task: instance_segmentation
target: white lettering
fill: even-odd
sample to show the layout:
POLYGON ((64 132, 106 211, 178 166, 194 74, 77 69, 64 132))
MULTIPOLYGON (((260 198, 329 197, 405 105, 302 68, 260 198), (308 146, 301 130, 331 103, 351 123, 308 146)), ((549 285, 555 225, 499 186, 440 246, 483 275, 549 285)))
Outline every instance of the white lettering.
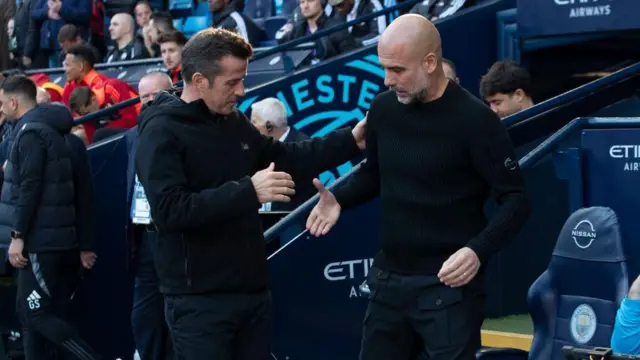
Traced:
POLYGON ((358 260, 353 260, 329 263, 324 269, 324 276, 329 281, 338 281, 350 279, 364 280, 367 276, 370 268, 373 262, 373 259, 360 259, 358 260))
POLYGON ((609 16, 611 13, 611 9, 610 5, 605 5, 603 6, 594 6, 571 8, 569 16, 571 18, 590 17, 601 16, 609 16))
POLYGON ((355 287, 356 286, 352 286, 350 291, 349 298, 359 297, 358 293, 355 287))
POLYGON ((615 145, 610 147, 609 153, 612 158, 640 158, 640 145, 615 145))

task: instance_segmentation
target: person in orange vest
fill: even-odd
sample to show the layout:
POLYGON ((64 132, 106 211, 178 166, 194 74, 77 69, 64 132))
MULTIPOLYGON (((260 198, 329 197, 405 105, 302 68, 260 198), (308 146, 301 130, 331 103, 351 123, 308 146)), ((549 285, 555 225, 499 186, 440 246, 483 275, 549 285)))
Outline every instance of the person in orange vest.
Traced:
MULTIPOLYGON (((83 104, 76 101, 74 105, 78 109, 83 109, 80 113, 74 110, 70 98, 75 90, 82 87, 87 87, 93 90, 99 109, 137 97, 138 93, 126 82, 108 77, 95 71, 94 66, 96 60, 92 48, 86 44, 68 49, 63 65, 67 78, 67 83, 64 88, 62 101, 74 111, 76 116, 86 115, 82 106, 87 107, 88 101, 83 104)), ((135 126, 137 117, 142 105, 138 104, 121 109, 113 116, 113 120, 106 123, 103 127, 128 129, 135 126)), ((93 143, 93 135, 99 124, 95 122, 83 123, 84 132, 89 143, 93 143)))
MULTIPOLYGON (((70 96, 69 107, 72 111, 79 116, 85 116, 123 101, 118 95, 123 91, 134 91, 131 89, 119 89, 111 83, 113 79, 109 79, 103 86, 95 88, 81 87, 76 88, 70 96)), ((79 131, 73 131, 88 143, 92 143, 98 140, 98 135, 94 137, 97 130, 103 133, 113 134, 117 132, 121 132, 136 125, 137 113, 134 106, 126 109, 132 109, 135 111, 127 111, 124 117, 117 113, 106 114, 104 117, 82 124, 84 135, 79 131), (102 131, 107 128, 113 129, 109 131, 102 131)), ((109 136, 99 136, 101 139, 109 136)))

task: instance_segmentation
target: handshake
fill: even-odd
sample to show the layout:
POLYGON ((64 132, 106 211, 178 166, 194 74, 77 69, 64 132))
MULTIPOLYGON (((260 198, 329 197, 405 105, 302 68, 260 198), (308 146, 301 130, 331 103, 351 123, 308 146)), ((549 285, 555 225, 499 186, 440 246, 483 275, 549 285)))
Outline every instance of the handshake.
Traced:
POLYGON ((293 195, 295 195, 295 184, 292 179, 291 175, 285 172, 278 172, 274 171, 275 166, 273 162, 268 167, 254 174, 251 179, 259 201, 262 204, 270 202, 290 202, 293 195))

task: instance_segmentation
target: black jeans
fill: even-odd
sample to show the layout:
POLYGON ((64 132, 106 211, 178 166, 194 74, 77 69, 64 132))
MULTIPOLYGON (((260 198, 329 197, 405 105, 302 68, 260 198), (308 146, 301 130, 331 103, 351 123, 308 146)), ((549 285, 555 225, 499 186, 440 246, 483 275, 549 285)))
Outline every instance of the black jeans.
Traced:
MULTIPOLYGON (((78 333, 69 323, 69 314, 72 297, 79 283, 80 267, 79 251, 72 251, 29 254, 29 263, 23 268, 18 270, 17 309, 23 328, 23 340, 26 360, 43 360, 51 358, 50 344, 55 344, 58 349, 62 349, 82 360, 102 359, 85 341, 80 338, 78 333)), ((58 357, 65 357, 69 354, 61 353, 58 357)))
POLYGON ((135 234, 140 240, 137 255, 133 305, 131 317, 133 334, 136 347, 142 360, 165 360, 174 359, 173 350, 168 328, 164 318, 164 299, 159 290, 159 283, 154 265, 153 255, 157 239, 157 233, 148 231, 145 226, 136 226, 135 234))
POLYGON ((478 280, 474 280, 470 286, 459 288, 451 288, 441 283, 437 276, 407 275, 392 273, 372 267, 367 280, 371 293, 370 300, 364 320, 362 346, 360 360, 416 360, 416 348, 424 353, 429 360, 474 360, 476 351, 481 347, 480 332, 483 320, 484 304, 484 296, 478 280))
POLYGON ((266 292, 255 294, 213 294, 170 296, 165 296, 165 313, 173 342, 177 360, 268 360, 270 355, 271 292, 266 292))

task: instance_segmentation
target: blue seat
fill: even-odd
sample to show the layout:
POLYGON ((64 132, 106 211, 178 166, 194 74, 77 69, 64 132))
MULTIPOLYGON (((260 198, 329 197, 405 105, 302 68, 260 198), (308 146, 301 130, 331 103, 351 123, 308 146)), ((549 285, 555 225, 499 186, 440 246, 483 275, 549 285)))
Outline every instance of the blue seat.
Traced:
POLYGON ((183 19, 179 18, 177 19, 173 19, 173 25, 176 30, 181 31, 183 30, 183 19))
MULTIPOLYGON (((609 347, 617 310, 628 291, 627 260, 624 251, 617 217, 612 209, 601 207, 592 207, 578 210, 569 217, 560 234, 547 269, 530 287, 528 297, 529 310, 534 324, 534 336, 528 359, 537 360, 563 360, 562 346, 571 346, 579 348, 609 347)), ((501 349, 480 352, 477 359, 513 359, 518 352, 510 349, 511 357, 500 356, 501 349)), ((521 352, 523 358, 527 358, 526 352, 521 352)))
POLYGON ((196 16, 207 16, 211 13, 210 12, 207 1, 203 1, 198 3, 194 14, 196 16))
POLYGON ((187 18, 185 22, 183 27, 183 31, 188 38, 193 35, 199 31, 204 29, 209 26, 209 16, 192 16, 187 18))

